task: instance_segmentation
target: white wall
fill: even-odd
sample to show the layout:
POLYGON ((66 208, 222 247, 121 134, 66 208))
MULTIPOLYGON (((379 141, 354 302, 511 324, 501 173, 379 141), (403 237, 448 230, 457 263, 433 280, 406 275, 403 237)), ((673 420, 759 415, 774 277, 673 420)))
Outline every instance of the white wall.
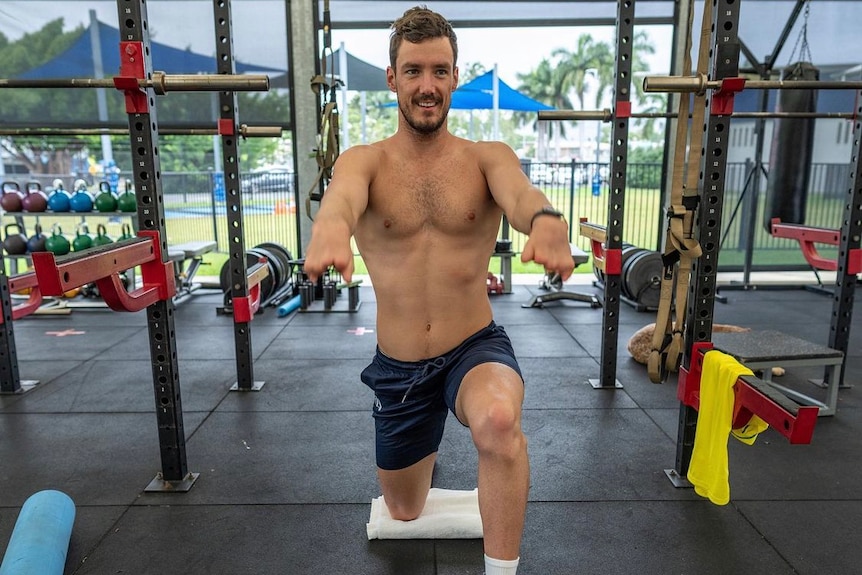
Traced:
MULTIPOLYGON (((812 158, 812 163, 849 163, 852 150, 852 132, 853 126, 852 121, 840 119, 817 119, 815 128, 814 147, 812 158)), ((733 119, 731 123, 731 134, 728 155, 728 162, 743 162, 747 159, 754 159, 756 142, 755 128, 758 121, 751 119, 733 119)), ((773 120, 766 120, 765 125, 765 137, 763 158, 764 162, 768 162, 773 134, 773 120)))

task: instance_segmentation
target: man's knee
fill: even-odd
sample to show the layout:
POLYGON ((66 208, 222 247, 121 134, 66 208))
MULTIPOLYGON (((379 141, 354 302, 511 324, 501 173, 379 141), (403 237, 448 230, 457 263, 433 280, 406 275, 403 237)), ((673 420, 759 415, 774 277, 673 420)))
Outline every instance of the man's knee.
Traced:
POLYGON ((402 501, 396 500, 391 502, 384 497, 384 499, 392 519, 403 521, 411 521, 418 518, 424 508, 425 501, 418 502, 414 501, 402 501))
POLYGON ((515 402, 497 399, 482 407, 478 413, 471 417, 470 427, 474 442, 480 454, 493 455, 506 458, 516 458, 526 447, 526 439, 521 428, 521 412, 520 405, 515 402))

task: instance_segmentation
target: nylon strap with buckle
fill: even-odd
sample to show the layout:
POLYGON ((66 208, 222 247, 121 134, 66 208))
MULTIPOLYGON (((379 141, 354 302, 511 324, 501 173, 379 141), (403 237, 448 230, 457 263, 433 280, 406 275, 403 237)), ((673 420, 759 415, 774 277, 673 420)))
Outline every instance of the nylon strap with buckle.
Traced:
MULTIPOLYGON (((671 195, 667 213, 668 226, 662 258, 663 266, 659 304, 650 355, 647 364, 650 381, 660 383, 666 379, 668 373, 678 369, 684 348, 686 302, 693 260, 699 257, 702 252, 699 242, 693 236, 694 218, 699 199, 698 183, 706 104, 705 91, 694 95, 691 124, 694 128, 689 132, 687 119, 692 106, 687 94, 681 94, 678 109, 671 195)), ((697 75, 705 76, 708 65, 709 44, 711 34, 712 2, 705 2, 698 56, 697 75)), ((682 73, 687 76, 691 74, 692 25, 694 9, 693 4, 689 10, 689 19, 682 73)))
POLYGON ((321 113, 320 130, 317 136, 317 146, 315 150, 315 157, 318 167, 318 173, 307 193, 306 204, 306 212, 311 218, 311 201, 320 201, 323 195, 318 190, 321 181, 331 179, 333 166, 340 153, 338 111, 336 100, 336 90, 341 81, 334 76, 334 64, 327 80, 327 57, 332 58, 331 39, 331 27, 329 5, 329 0, 325 0, 323 14, 324 47, 321 59, 321 74, 314 76, 310 82, 312 90, 323 104, 321 113), (327 103, 327 92, 330 98, 327 103))

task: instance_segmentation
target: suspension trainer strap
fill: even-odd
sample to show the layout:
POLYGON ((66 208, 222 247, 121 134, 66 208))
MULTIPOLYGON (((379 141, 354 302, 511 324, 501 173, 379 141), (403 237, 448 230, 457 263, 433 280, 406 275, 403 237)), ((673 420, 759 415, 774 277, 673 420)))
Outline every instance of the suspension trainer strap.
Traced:
MULTIPOLYGON (((674 174, 669 205, 667 213, 668 225, 664 251, 662 255, 663 267, 659 305, 651 352, 647 363, 650 380, 658 384, 666 379, 668 372, 678 369, 684 346, 684 336, 686 303, 693 260, 701 255, 702 250, 697 239, 693 237, 694 218, 699 199, 698 187, 700 156, 703 137, 703 124, 705 116, 705 93, 695 94, 690 133, 687 120, 691 106, 690 97, 686 93, 680 96, 674 154, 674 174)), ((697 75, 705 75, 708 64, 712 3, 705 2, 698 56, 697 75)), ((691 52, 693 25, 693 5, 689 11, 689 21, 683 67, 683 75, 691 75, 691 52)))
POLYGON ((306 203, 306 213, 311 215, 311 201, 321 201, 323 194, 319 191, 321 180, 325 183, 331 179, 333 166, 339 155, 339 133, 338 110, 336 99, 337 88, 341 82, 334 74, 334 56, 331 44, 331 21, 329 5, 329 0, 324 0, 323 19, 323 39, 324 45, 320 62, 321 74, 314 76, 311 80, 311 89, 318 97, 318 101, 322 103, 317 142, 317 147, 314 151, 319 171, 307 194, 306 203), (327 79, 327 64, 330 59, 330 75, 327 79))

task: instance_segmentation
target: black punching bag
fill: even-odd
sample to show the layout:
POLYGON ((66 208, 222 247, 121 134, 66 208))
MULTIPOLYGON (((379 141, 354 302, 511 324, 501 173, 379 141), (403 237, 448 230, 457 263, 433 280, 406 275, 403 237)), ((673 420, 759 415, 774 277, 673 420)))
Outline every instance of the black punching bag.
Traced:
MULTIPOLYGON (((779 218, 784 223, 804 224, 808 186, 813 148, 815 120, 798 118, 775 118, 769 164, 769 174, 767 188, 765 220, 764 224, 767 230, 771 230, 771 218, 779 218)), ((816 112, 817 90, 783 89, 778 92, 777 112, 816 112)), ((798 62, 787 67, 782 74, 782 80, 791 81, 796 80, 819 81, 819 70, 808 62, 798 62)))

